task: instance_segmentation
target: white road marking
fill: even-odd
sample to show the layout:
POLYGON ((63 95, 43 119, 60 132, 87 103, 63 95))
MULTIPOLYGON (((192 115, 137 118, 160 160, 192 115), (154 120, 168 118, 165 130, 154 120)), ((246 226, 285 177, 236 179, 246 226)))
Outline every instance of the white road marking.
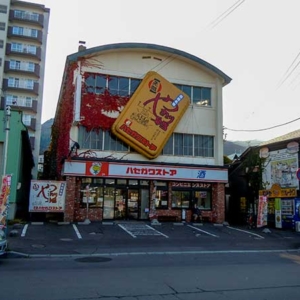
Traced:
POLYGON ((26 234, 28 228, 28 224, 25 224, 25 225, 22 231, 21 236, 22 237, 24 237, 26 234))
POLYGON ((264 237, 255 233, 249 231, 236 228, 228 226, 227 227, 227 228, 235 230, 246 233, 253 235, 260 238, 260 239, 264 239, 264 237))
POLYGON ((151 229, 155 231, 161 235, 167 238, 170 238, 168 236, 159 231, 148 225, 145 225, 150 229, 151 229))
POLYGON ((78 238, 78 239, 82 239, 82 237, 76 225, 74 224, 72 224, 78 238))
POLYGON ((136 236, 134 235, 122 225, 120 224, 117 225, 120 227, 130 235, 134 238, 136 238, 136 236))
POLYGON ((204 233, 211 236, 218 238, 220 236, 215 235, 211 233, 198 228, 191 225, 187 225, 187 226, 196 230, 204 233))

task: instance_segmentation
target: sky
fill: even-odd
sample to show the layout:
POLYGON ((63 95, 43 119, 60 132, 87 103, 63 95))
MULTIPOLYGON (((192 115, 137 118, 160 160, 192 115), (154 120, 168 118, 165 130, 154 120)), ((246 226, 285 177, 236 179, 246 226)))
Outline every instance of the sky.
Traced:
POLYGON ((150 1, 132 0, 31 0, 31 2, 42 4, 51 9, 47 44, 42 123, 54 117, 60 89, 66 57, 71 54, 77 52, 79 41, 85 41, 87 48, 118 42, 146 42, 175 48, 192 54, 210 63, 232 78, 232 82, 223 88, 223 122, 226 139, 232 141, 269 140, 300 128, 300 40, 299 36, 300 20, 299 16, 300 0, 154 0, 150 1))

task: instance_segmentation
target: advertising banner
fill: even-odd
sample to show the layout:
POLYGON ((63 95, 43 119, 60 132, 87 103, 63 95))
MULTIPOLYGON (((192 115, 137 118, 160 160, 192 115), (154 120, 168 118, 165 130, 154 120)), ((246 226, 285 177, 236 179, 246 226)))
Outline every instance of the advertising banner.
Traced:
POLYGON ((8 213, 9 205, 9 200, 11 181, 11 175, 4 175, 6 176, 2 176, 1 188, 0 197, 0 228, 6 225, 6 218, 8 213))
POLYGON ((258 229, 260 227, 267 226, 267 218, 268 208, 267 201, 267 197, 263 196, 259 196, 258 208, 257 221, 257 225, 258 229))
POLYGON ((282 228, 281 211, 281 199, 279 198, 275 198, 275 227, 278 228, 282 228))
POLYGON ((52 181, 32 180, 31 183, 30 191, 29 208, 29 212, 64 212, 65 203, 66 185, 66 181, 52 181))
POLYGON ((137 89, 121 113, 112 126, 112 132, 120 139, 138 152, 150 159, 155 158, 160 154, 167 141, 190 104, 190 98, 178 88, 156 72, 150 71, 146 75, 137 89))
POLYGON ((283 188, 294 188, 299 189, 299 181, 297 177, 298 163, 298 152, 290 151, 290 148, 283 149, 269 152, 269 156, 265 162, 265 167, 263 175, 263 182, 267 189, 271 189, 272 186, 276 184, 283 188))

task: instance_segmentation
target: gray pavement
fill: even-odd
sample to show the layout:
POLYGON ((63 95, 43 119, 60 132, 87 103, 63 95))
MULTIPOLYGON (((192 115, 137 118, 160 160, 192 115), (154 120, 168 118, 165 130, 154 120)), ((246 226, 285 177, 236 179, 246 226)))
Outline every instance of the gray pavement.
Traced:
POLYGON ((30 223, 9 227, 8 248, 7 256, 12 257, 82 256, 119 255, 129 254, 134 255, 141 253, 195 253, 218 252, 222 253, 229 252, 270 252, 291 251, 300 252, 300 233, 286 230, 272 229, 266 234, 263 229, 248 229, 244 227, 227 226, 210 224, 172 223, 164 223, 154 226, 149 222, 131 222, 93 222, 89 224, 73 223, 30 223))

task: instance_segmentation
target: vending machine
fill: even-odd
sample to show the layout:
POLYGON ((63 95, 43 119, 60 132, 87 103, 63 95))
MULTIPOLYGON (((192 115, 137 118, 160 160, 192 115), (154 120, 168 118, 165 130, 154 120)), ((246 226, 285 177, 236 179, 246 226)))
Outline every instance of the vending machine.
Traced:
POLYGON ((287 198, 282 198, 281 201, 281 212, 282 228, 285 229, 293 229, 294 225, 294 215, 295 199, 287 198))

